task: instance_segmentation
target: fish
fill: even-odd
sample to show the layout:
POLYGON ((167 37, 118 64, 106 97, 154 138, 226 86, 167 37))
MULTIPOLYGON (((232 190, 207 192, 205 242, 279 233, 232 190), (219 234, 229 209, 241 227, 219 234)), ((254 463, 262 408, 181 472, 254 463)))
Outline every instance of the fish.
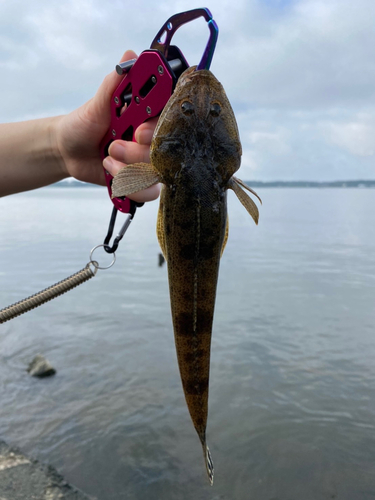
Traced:
POLYGON ((136 163, 124 166, 112 180, 112 197, 128 196, 157 183, 161 183, 160 203, 157 220, 157 235, 161 249, 167 264, 172 318, 179 370, 186 402, 192 421, 201 443, 209 482, 213 485, 214 469, 212 459, 206 440, 211 340, 220 259, 228 238, 227 190, 232 189, 253 219, 258 225, 259 213, 257 206, 245 190, 253 194, 261 201, 257 193, 233 175, 240 167, 242 151, 236 119, 223 87, 210 70, 197 70, 193 65, 181 75, 173 93, 161 114, 154 132, 150 148, 150 163, 136 163))

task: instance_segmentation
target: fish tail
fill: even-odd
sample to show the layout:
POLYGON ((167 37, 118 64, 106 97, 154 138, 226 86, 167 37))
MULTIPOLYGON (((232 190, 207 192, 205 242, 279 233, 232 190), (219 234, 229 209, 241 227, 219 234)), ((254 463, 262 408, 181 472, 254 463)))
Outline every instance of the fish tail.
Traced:
POLYGON ((214 473, 214 468, 212 458, 208 447, 205 441, 203 442, 202 443, 203 453, 205 461, 206 468, 209 480, 211 486, 213 485, 214 473))

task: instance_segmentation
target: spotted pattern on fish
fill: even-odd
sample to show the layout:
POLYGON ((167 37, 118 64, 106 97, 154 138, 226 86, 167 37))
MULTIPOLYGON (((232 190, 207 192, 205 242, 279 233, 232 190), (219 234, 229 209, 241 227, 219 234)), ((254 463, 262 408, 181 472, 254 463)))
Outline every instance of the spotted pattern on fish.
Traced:
POLYGON ((157 229, 160 246, 167 263, 173 324, 179 369, 186 401, 192 421, 201 442, 209 481, 213 483, 214 469, 212 459, 206 441, 206 430, 208 407, 211 337, 220 259, 228 237, 227 190, 232 189, 257 224, 259 215, 257 207, 243 189, 258 195, 233 175, 239 169, 242 150, 235 118, 232 109, 222 86, 210 71, 192 68, 186 70, 178 81, 175 91, 162 113, 155 130, 151 146, 151 165, 137 164, 126 166, 115 176, 112 186, 113 197, 127 196, 140 189, 144 189, 158 181, 162 183, 157 229))

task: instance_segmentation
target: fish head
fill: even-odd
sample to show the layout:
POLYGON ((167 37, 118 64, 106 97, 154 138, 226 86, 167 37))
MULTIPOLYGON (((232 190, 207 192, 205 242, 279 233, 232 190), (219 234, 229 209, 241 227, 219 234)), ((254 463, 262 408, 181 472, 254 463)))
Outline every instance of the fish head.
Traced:
POLYGON ((178 81, 174 92, 160 116, 151 145, 151 162, 159 173, 162 181, 166 184, 170 184, 184 165, 189 164, 197 160, 203 165, 208 163, 213 166, 221 183, 225 185, 240 166, 240 160, 242 152, 236 120, 230 104, 222 85, 210 70, 196 70, 196 67, 190 67, 181 76, 178 81))

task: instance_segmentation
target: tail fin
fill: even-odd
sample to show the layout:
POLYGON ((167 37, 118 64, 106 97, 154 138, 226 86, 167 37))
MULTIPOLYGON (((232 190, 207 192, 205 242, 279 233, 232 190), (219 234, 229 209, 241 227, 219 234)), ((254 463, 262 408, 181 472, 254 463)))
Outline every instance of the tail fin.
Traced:
POLYGON ((208 447, 205 442, 202 445, 205 462, 207 472, 211 487, 213 485, 214 473, 214 468, 212 458, 208 447))

